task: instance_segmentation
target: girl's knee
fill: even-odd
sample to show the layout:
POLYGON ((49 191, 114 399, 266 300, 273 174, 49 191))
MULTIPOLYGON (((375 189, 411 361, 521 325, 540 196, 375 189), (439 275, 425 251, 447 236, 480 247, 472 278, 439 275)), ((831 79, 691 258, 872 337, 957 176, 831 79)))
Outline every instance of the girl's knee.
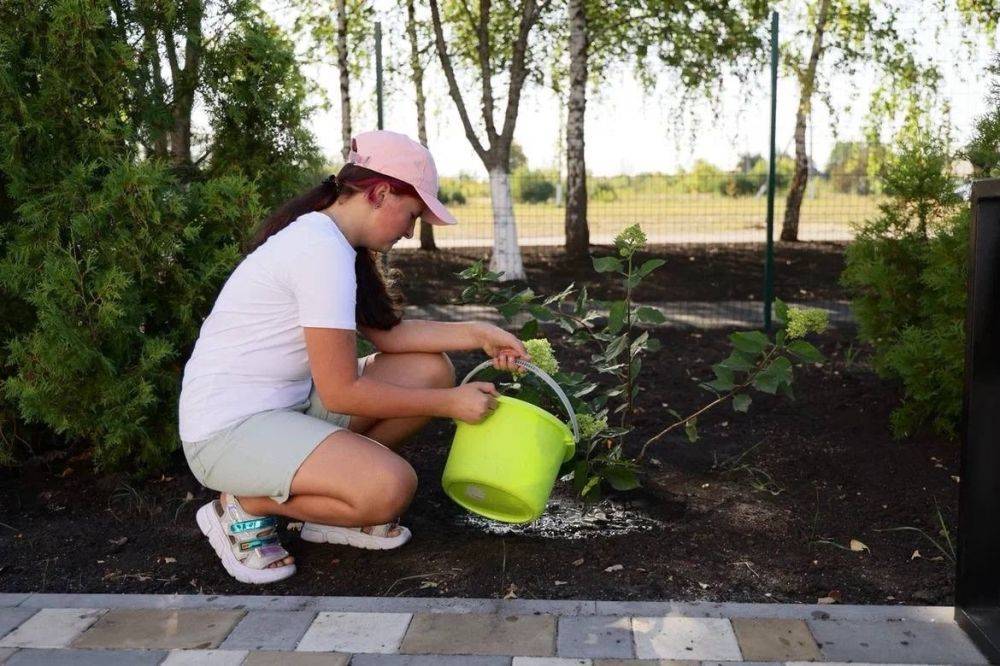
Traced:
POLYGON ((392 521, 401 515, 410 504, 415 494, 417 486, 417 476, 411 465, 403 461, 391 470, 387 470, 383 481, 371 496, 359 508, 367 514, 365 521, 374 524, 379 524, 392 521))
POLYGON ((455 386, 456 380, 454 367, 449 357, 444 353, 429 353, 423 355, 426 359, 424 363, 424 375, 430 388, 450 388, 455 386))

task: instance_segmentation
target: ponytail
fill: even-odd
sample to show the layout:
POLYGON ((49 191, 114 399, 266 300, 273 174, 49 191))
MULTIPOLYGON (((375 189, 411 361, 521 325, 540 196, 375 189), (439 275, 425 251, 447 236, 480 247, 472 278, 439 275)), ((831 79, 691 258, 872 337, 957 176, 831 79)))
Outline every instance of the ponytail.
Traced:
MULTIPOLYGON (((262 245, 272 236, 288 226, 302 215, 326 209, 342 196, 351 196, 365 190, 371 200, 373 188, 380 182, 388 182, 394 193, 416 195, 412 187, 405 183, 352 164, 346 164, 336 176, 330 175, 318 185, 282 204, 263 221, 247 246, 246 254, 250 254, 262 245)), ((376 252, 366 248, 356 248, 355 271, 357 285, 356 320, 358 325, 388 331, 401 321, 397 295, 391 283, 381 270, 376 252)))

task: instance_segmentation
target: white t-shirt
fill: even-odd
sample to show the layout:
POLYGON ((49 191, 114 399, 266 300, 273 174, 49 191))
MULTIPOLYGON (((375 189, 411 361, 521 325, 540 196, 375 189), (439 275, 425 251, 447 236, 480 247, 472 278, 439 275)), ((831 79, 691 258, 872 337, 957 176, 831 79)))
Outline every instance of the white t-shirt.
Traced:
POLYGON ((186 442, 198 442, 258 412, 291 407, 308 399, 312 382, 305 343, 303 326, 355 330, 356 278, 354 269, 356 253, 333 221, 322 212, 304 214, 248 255, 237 267, 224 286, 204 324, 184 372, 179 408, 180 438, 186 442))

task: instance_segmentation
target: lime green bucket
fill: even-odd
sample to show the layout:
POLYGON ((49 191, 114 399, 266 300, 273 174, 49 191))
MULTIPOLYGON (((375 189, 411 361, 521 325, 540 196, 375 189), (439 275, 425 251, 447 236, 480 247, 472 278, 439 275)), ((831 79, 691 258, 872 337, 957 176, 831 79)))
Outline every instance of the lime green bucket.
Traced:
MULTIPOLYGON (((498 397, 498 408, 479 425, 459 422, 443 473, 442 484, 447 495, 464 508, 491 519, 512 523, 526 523, 534 520, 542 514, 561 465, 573 457, 578 436, 578 427, 571 403, 555 381, 535 365, 517 360, 518 365, 535 374, 554 390, 569 414, 572 429, 550 413, 528 402, 505 396, 498 397)), ((492 363, 488 361, 478 366, 464 378, 463 383, 492 363)))

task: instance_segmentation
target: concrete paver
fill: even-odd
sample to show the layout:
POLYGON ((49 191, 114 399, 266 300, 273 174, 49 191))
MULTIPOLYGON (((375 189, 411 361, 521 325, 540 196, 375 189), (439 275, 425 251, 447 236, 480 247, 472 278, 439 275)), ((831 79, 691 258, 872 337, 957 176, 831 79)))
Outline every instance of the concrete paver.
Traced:
POLYGON ((925 664, 988 663, 972 642, 956 624, 894 622, 881 624, 850 621, 811 621, 807 624, 818 643, 824 659, 831 661, 920 663, 925 664))
POLYGON ((84 608, 72 609, 44 609, 40 610, 0 640, 0 647, 49 648, 59 648, 68 646, 78 635, 92 625, 106 612, 102 609, 84 608))
POLYGON ((0 608, 0 638, 5 636, 37 612, 35 609, 5 608, 0 608))
POLYGON ((411 618, 410 613, 354 613, 320 612, 299 643, 297 651, 328 651, 370 653, 392 653, 397 651, 411 618))
POLYGON ((10 607, 18 605, 31 596, 31 593, 0 593, 0 607, 10 607))
POLYGON ((89 629, 78 637, 73 644, 77 648, 120 649, 202 649, 217 648, 241 618, 245 612, 232 610, 173 610, 151 609, 121 609, 110 611, 89 629))
POLYGON ((242 666, 349 666, 352 655, 326 652, 322 653, 259 651, 253 651, 248 654, 242 666))
POLYGON ((167 657, 159 666, 241 666, 247 655, 247 651, 225 650, 173 650, 168 653, 167 657))
POLYGON ((411 654, 461 654, 535 656, 555 656, 556 617, 551 615, 496 615, 474 614, 461 615, 415 614, 400 648, 401 652, 411 654))
POLYGON ((594 659, 594 666, 701 666, 702 662, 683 659, 594 659))
POLYGON ((294 650, 300 640, 315 619, 316 613, 309 611, 249 611, 219 647, 224 650, 294 650))
POLYGON ((502 656, 441 655, 372 654, 359 654, 354 656, 350 662, 351 666, 510 666, 511 658, 502 656))
POLYGON ((605 658, 629 658, 634 656, 630 618, 610 616, 568 616, 559 618, 558 628, 557 653, 560 657, 605 658))
POLYGON ((23 649, 18 651, 5 662, 5 666, 154 666, 161 663, 166 655, 164 651, 128 650, 117 650, 113 651, 99 650, 53 649, 23 649))
POLYGON ((0 602, 0 664, 70 664, 77 666, 129 664, 287 666, 635 666, 804 666, 818 657, 826 664, 971 664, 987 662, 953 620, 951 607, 767 605, 702 602, 621 602, 471 599, 409 599, 342 597, 270 597, 198 595, 64 595, 30 594, 15 605, 10 594, 0 602))
POLYGON ((728 619, 711 618, 655 617, 632 617, 633 634, 637 658, 643 658, 734 661, 740 661, 742 657, 735 635, 728 619))
POLYGON ((744 659, 755 661, 812 661, 821 659, 820 651, 805 622, 801 620, 792 620, 749 618, 736 618, 731 620, 732 626, 744 659))

